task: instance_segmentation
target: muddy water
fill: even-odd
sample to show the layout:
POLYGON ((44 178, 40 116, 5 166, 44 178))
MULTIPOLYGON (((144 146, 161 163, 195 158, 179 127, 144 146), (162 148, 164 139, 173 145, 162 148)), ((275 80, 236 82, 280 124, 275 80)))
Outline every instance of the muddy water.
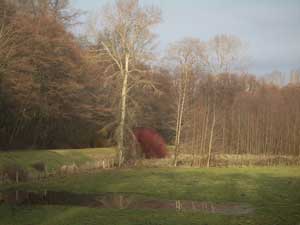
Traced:
POLYGON ((0 205, 3 204, 17 206, 26 205, 24 206, 39 205, 51 205, 74 206, 104 208, 127 209, 166 209, 180 211, 199 211, 229 215, 244 215, 253 213, 254 209, 246 204, 227 203, 217 204, 208 202, 181 200, 170 200, 150 198, 149 197, 133 195, 117 193, 93 194, 80 194, 65 192, 44 191, 39 193, 37 192, 15 191, 8 191, 0 193, 0 205))

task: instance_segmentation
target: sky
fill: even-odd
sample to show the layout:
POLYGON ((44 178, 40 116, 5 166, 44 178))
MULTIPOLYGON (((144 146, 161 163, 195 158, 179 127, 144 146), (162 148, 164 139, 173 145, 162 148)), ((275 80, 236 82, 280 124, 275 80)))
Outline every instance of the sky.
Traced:
MULTIPOLYGON (((159 49, 162 51, 171 43, 186 37, 195 37, 200 39, 206 41, 218 34, 227 34, 239 37, 246 45, 246 52, 249 63, 249 72, 261 75, 277 70, 287 74, 292 70, 300 68, 300 0, 140 0, 141 4, 150 5, 155 5, 161 8, 163 19, 162 23, 155 29, 159 39, 159 49)), ((100 8, 105 4, 114 0, 71 0, 74 7, 85 11, 87 15, 100 8)))

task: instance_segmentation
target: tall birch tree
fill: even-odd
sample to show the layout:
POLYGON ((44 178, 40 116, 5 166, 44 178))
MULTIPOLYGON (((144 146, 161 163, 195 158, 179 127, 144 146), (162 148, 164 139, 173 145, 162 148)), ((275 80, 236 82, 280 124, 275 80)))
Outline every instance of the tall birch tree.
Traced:
POLYGON ((182 129, 184 121, 184 112, 186 111, 186 107, 189 89, 192 76, 194 70, 200 67, 206 63, 204 59, 205 54, 205 47, 203 43, 199 40, 195 38, 186 38, 171 45, 168 51, 168 57, 171 63, 175 64, 176 69, 179 71, 178 78, 176 81, 177 95, 177 102, 176 125, 175 147, 174 160, 174 165, 177 166, 178 156, 180 152, 180 145, 182 129))
POLYGON ((155 36, 151 29, 161 21, 161 13, 158 8, 151 6, 142 6, 139 2, 139 0, 116 0, 113 4, 109 4, 104 7, 101 16, 101 30, 98 39, 100 46, 99 54, 105 54, 110 58, 113 63, 112 66, 116 69, 117 73, 113 74, 121 79, 120 98, 117 135, 118 153, 119 166, 123 164, 126 151, 125 135, 127 129, 128 99, 129 92, 131 88, 131 81, 134 74, 141 72, 138 68, 138 64, 146 64, 151 58, 153 50, 155 46, 155 36))

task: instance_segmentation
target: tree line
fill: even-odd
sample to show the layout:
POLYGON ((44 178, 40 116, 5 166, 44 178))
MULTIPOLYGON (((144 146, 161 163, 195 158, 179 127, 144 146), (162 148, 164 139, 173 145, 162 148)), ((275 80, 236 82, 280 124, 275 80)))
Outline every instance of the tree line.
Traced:
POLYGON ((290 80, 283 82, 282 75, 276 71, 263 78, 247 73, 247 62, 243 42, 235 36, 220 34, 205 42, 195 38, 185 38, 170 45, 163 58, 159 58, 154 52, 156 41, 152 28, 161 22, 161 10, 152 6, 142 6, 138 0, 120 0, 109 4, 89 22, 89 32, 79 37, 71 32, 80 12, 73 10, 68 0, 0 0, 0 149, 63 148, 97 147, 117 145, 120 163, 133 156, 130 147, 134 128, 143 127, 155 128, 171 144, 175 145, 175 166, 179 154, 206 155, 208 165, 213 154, 219 153, 242 154, 273 154, 300 155, 300 70, 292 71, 290 80))

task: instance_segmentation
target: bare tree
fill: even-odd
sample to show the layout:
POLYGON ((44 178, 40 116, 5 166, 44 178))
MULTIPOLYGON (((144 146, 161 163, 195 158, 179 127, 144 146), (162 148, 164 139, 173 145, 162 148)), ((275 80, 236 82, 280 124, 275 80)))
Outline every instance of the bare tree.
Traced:
POLYGON ((171 45, 168 52, 169 58, 175 65, 179 70, 178 79, 176 80, 177 96, 177 103, 176 126, 175 148, 174 161, 174 165, 177 165, 178 156, 180 152, 180 144, 184 113, 188 96, 187 97, 193 72, 198 67, 204 64, 204 57, 205 47, 201 41, 197 39, 193 38, 185 38, 183 40, 171 45))
POLYGON ((207 53, 208 71, 214 74, 236 72, 236 71, 240 72, 245 70, 245 58, 243 50, 244 50, 244 45, 240 39, 234 36, 230 35, 226 35, 217 35, 211 39, 207 43, 208 49, 207 53))
POLYGON ((150 29, 161 21, 161 14, 160 10, 154 7, 145 7, 140 5, 138 0, 119 0, 112 4, 108 4, 103 8, 102 17, 102 29, 98 38, 99 38, 100 46, 99 54, 107 54, 113 62, 113 66, 117 68, 117 72, 116 74, 121 80, 122 85, 121 86, 119 116, 119 123, 117 135, 119 165, 121 166, 124 160, 124 154, 126 150, 125 139, 127 112, 127 106, 128 94, 130 90, 129 84, 129 80, 133 74, 139 72, 138 64, 147 62, 151 57, 151 53, 153 49, 155 36, 150 29))
POLYGON ((277 70, 272 71, 271 73, 267 74, 263 77, 263 79, 266 83, 277 86, 283 86, 285 83, 285 78, 283 73, 277 70))
POLYGON ((295 69, 297 70, 292 70, 290 74, 290 81, 288 81, 292 84, 299 84, 300 82, 300 69, 295 69))
POLYGON ((82 13, 78 10, 74 10, 74 9, 70 7, 70 1, 68 0, 10 0, 11 3, 20 11, 24 12, 29 13, 36 16, 45 15, 45 14, 54 16, 56 18, 60 21, 65 25, 71 25, 76 24, 76 23, 75 19, 82 13))
POLYGON ((12 47, 11 43, 13 39, 13 32, 8 27, 3 24, 0 24, 0 78, 1 80, 1 75, 4 69, 6 63, 9 59, 10 54, 12 47))

